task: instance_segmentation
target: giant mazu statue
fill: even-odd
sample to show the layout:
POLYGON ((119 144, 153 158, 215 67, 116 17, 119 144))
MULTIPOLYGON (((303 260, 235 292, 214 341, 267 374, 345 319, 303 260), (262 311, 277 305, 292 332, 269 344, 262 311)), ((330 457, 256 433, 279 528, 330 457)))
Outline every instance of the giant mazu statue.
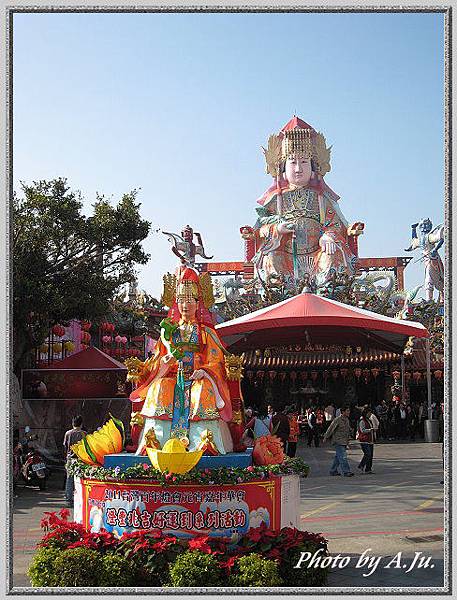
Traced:
POLYGON ((255 275, 263 281, 281 278, 287 284, 295 286, 304 279, 318 286, 326 283, 334 274, 343 273, 350 275, 355 274, 358 251, 357 239, 364 229, 363 222, 349 223, 344 216, 339 203, 339 196, 324 182, 324 177, 330 170, 330 159, 331 147, 327 147, 325 136, 295 115, 276 135, 271 135, 268 141, 268 147, 264 149, 267 171, 275 180, 258 201, 258 218, 253 228, 242 232, 246 239, 251 238, 255 244, 255 253, 252 259, 255 266, 255 275))

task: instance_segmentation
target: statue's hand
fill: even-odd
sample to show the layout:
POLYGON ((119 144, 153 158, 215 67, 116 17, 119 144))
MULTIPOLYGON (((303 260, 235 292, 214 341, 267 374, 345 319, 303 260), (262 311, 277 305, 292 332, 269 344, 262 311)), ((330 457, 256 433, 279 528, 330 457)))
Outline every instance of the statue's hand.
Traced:
POLYGON ((333 239, 328 234, 324 233, 321 237, 319 241, 319 244, 324 253, 329 254, 327 255, 332 255, 336 253, 336 245, 333 239))
POLYGON ((294 223, 290 222, 285 222, 278 224, 278 233, 282 234, 282 235, 290 233, 294 231, 296 227, 294 223))
POLYGON ((171 354, 166 354, 162 359, 163 363, 167 364, 171 361, 175 361, 176 360, 174 356, 170 353, 171 354))
POLYGON ((192 374, 190 378, 192 380, 199 380, 205 377, 205 371, 201 369, 196 369, 192 374))

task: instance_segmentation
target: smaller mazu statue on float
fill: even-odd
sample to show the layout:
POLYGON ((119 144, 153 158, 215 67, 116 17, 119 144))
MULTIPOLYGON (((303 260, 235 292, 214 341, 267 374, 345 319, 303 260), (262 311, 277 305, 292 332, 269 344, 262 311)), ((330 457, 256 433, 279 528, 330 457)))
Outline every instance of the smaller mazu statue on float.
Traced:
POLYGON ((363 233, 364 225, 360 222, 349 224, 342 213, 338 203, 339 198, 324 181, 325 174, 330 171, 330 151, 323 136, 298 117, 293 117, 277 135, 269 136, 268 149, 264 149, 268 172, 276 180, 257 202, 262 206, 257 211, 259 218, 254 227, 242 232, 245 240, 251 234, 256 252, 252 259, 254 263, 257 276, 266 283, 273 277, 280 278, 293 287, 306 276, 314 286, 324 285, 331 277, 338 273, 354 274, 358 252, 357 237, 363 233))
POLYGON ((424 263, 425 269, 424 288, 427 302, 433 301, 434 289, 439 290, 438 303, 444 302, 444 268, 442 260, 438 253, 438 251, 444 243, 444 225, 439 225, 434 228, 430 219, 426 218, 412 225, 412 243, 405 251, 409 252, 418 249, 422 250, 422 255, 421 259, 424 263))
POLYGON ((165 275, 162 302, 170 308, 168 317, 161 322, 161 335, 156 345, 154 355, 144 363, 136 359, 131 359, 128 364, 129 372, 128 378, 136 383, 136 388, 130 395, 132 406, 132 437, 138 441, 137 454, 143 454, 146 446, 161 447, 171 438, 180 439, 189 451, 200 449, 206 444, 211 453, 225 454, 233 451, 233 442, 228 423, 233 423, 230 389, 226 368, 226 352, 214 328, 209 307, 214 303, 210 274, 199 275, 193 268, 184 265, 178 268, 176 275, 165 275))

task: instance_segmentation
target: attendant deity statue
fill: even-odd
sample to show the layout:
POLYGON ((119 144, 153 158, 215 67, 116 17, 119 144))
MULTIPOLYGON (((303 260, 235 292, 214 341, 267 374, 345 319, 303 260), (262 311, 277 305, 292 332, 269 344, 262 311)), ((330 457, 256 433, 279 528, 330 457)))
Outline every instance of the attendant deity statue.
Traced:
POLYGON ((196 450, 203 438, 212 434, 212 441, 219 453, 224 454, 233 450, 232 437, 227 423, 232 420, 232 409, 225 365, 225 350, 213 326, 212 318, 208 309, 214 301, 209 274, 200 275, 192 268, 181 266, 174 277, 169 274, 163 278, 165 285, 162 303, 171 307, 167 318, 161 322, 161 334, 152 357, 143 363, 137 360, 134 366, 130 358, 129 377, 137 386, 130 396, 135 423, 141 424, 137 454, 141 454, 149 439, 154 439, 162 446, 169 438, 176 437, 183 440, 190 450, 196 450))
POLYGON ((193 267, 196 255, 202 256, 204 259, 211 260, 214 256, 206 256, 201 234, 193 231, 192 227, 187 224, 181 233, 181 236, 175 233, 163 232, 173 244, 172 249, 173 253, 180 259, 182 264, 193 267), (195 235, 197 243, 196 245, 193 241, 195 235))
POLYGON ((358 253, 357 239, 364 229, 363 222, 349 225, 342 213, 338 203, 339 198, 324 181, 323 177, 330 169, 330 148, 327 148, 324 136, 298 117, 293 117, 278 134, 269 137, 268 149, 264 150, 268 172, 275 178, 275 182, 257 202, 262 206, 256 209, 259 217, 254 229, 256 254, 253 258, 257 275, 265 282, 271 275, 282 278, 287 283, 295 285, 306 276, 313 285, 322 285, 335 273, 353 274, 358 253))
POLYGON ((439 248, 444 244, 444 225, 439 225, 433 228, 431 220, 426 218, 412 225, 412 244, 404 251, 413 251, 419 248, 422 252, 422 259, 425 269, 424 287, 427 301, 433 301, 434 289, 438 289, 439 294, 438 300, 441 304, 444 300, 444 268, 442 260, 438 253, 439 248))

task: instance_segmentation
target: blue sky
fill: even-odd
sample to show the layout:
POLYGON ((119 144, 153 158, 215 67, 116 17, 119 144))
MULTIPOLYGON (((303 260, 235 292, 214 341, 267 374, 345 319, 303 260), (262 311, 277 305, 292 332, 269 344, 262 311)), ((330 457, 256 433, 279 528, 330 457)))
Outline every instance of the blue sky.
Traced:
MULTIPOLYGON (((66 176, 71 187, 82 192, 88 213, 97 192, 116 199, 138 187, 143 216, 165 231, 179 231, 188 223, 202 233, 208 254, 214 254, 214 260, 243 260, 243 246, 239 226, 255 223, 256 200, 272 181, 265 173, 261 148, 295 113, 323 133, 332 149, 332 169, 325 180, 341 196, 340 207, 348 220, 365 222, 365 233, 359 240, 359 256, 403 256, 410 242, 410 224, 428 215, 435 225, 444 220, 444 84, 443 15, 438 13, 288 14, 15 14, 14 19, 14 183, 66 176)), ((144 245, 153 258, 139 273, 140 288, 160 295, 162 275, 177 264, 164 235, 152 233, 144 245)), ((406 271, 406 286, 412 287, 422 282, 421 264, 411 264, 406 271)))

